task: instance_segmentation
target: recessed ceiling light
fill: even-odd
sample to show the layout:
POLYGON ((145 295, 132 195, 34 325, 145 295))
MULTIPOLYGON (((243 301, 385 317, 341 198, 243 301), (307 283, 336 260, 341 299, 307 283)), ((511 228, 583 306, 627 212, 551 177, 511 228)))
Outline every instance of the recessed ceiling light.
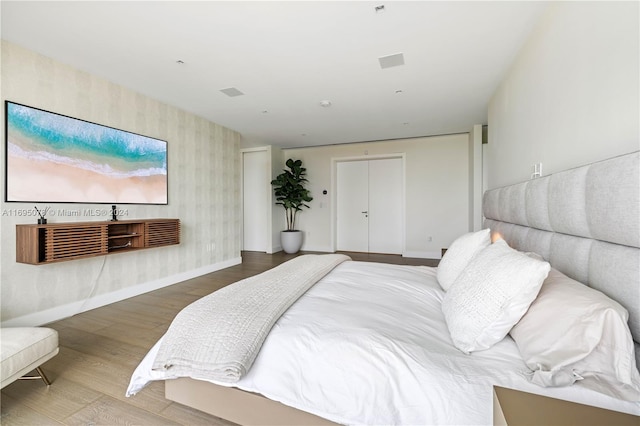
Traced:
POLYGON ((404 65, 404 58, 402 53, 396 53, 398 54, 386 55, 388 56, 379 57, 379 62, 382 69, 392 67, 404 65))
POLYGON ((319 102, 319 105, 324 108, 327 108, 331 106, 332 105, 331 101, 327 100, 323 100, 319 102))
POLYGON ((221 89, 220 91, 230 97, 234 97, 244 95, 244 93, 234 87, 230 87, 230 88, 221 89))

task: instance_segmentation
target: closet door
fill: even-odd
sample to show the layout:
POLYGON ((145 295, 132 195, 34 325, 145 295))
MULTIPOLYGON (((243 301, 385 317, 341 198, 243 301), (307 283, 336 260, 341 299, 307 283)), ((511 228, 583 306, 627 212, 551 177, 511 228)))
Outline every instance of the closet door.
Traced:
POLYGON ((368 252, 368 161, 337 162, 337 249, 342 251, 368 252))
POLYGON ((404 209, 403 204, 403 174, 402 159, 398 158, 389 159, 341 162, 337 163, 337 250, 394 254, 402 254, 404 209))
POLYGON ((403 178, 402 159, 397 158, 369 161, 369 252, 376 253, 402 254, 403 236, 402 232, 403 226, 403 178))
POLYGON ((271 208, 269 197, 269 155, 267 151, 248 151, 242 153, 243 159, 243 250, 265 252, 267 251, 268 219, 266 212, 271 208))

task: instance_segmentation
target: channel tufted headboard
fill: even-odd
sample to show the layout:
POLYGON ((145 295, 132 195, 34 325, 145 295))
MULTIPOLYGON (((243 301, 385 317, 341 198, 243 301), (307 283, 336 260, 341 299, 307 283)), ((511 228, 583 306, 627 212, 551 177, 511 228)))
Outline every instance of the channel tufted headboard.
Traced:
POLYGON ((511 247, 523 251, 535 252, 543 256, 554 267, 570 277, 604 293, 624 306, 629 312, 629 324, 636 346, 636 358, 640 366, 640 151, 485 192, 483 200, 484 226, 501 235, 511 247))

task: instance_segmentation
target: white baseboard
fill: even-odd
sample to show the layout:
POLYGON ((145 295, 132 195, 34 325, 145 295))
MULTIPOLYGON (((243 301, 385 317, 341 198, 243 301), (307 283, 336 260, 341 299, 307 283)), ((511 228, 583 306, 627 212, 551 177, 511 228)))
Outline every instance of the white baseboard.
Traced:
MULTIPOLYGON (((328 247, 326 247, 302 246, 300 250, 302 252, 315 252, 330 253, 334 253, 336 252, 328 247)), ((267 252, 267 254, 274 254, 284 250, 283 249, 282 247, 274 247, 272 252, 267 252)))
MULTIPOLYGON (((402 254, 402 257, 412 258, 435 259, 441 259, 441 251, 407 251, 402 254)), ((336 253, 331 247, 323 246, 303 246, 301 251, 316 252, 336 253)))
POLYGON ((335 251, 329 247, 327 246, 303 246, 300 251, 317 252, 330 253, 334 253, 335 251))
POLYGON ((442 257, 441 252, 437 251, 405 251, 402 256, 404 257, 411 258, 436 259, 441 259, 442 257))
POLYGON ((14 318, 2 322, 0 327, 27 327, 38 326, 66 318, 87 311, 168 286, 190 279, 233 266, 242 263, 242 258, 238 257, 228 260, 163 278, 118 290, 110 293, 100 295, 81 301, 75 302, 14 318))
POLYGON ((270 250, 272 251, 267 251, 267 254, 273 254, 283 250, 281 246, 272 246, 270 250))

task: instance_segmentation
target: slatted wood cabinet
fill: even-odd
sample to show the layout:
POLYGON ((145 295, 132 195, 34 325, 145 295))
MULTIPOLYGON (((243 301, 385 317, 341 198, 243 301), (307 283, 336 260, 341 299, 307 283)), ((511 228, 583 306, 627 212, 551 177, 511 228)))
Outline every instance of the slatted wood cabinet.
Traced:
POLYGON ((180 243, 180 219, 145 219, 136 220, 45 224, 41 225, 34 224, 16 225, 16 262, 36 265, 104 255, 176 244, 180 243))

